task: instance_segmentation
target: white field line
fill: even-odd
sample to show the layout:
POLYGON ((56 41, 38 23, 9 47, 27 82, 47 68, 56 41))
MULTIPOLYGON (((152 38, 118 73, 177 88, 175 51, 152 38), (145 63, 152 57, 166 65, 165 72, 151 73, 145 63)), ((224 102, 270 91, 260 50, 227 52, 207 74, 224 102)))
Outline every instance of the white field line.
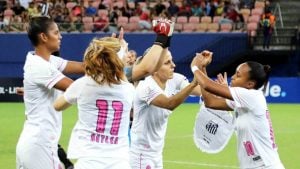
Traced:
POLYGON ((166 163, 171 163, 176 164, 187 165, 200 166, 204 166, 214 168, 222 169, 229 168, 237 169, 240 167, 227 165, 215 164, 211 164, 199 162, 193 162, 181 161, 165 160, 163 161, 166 163))

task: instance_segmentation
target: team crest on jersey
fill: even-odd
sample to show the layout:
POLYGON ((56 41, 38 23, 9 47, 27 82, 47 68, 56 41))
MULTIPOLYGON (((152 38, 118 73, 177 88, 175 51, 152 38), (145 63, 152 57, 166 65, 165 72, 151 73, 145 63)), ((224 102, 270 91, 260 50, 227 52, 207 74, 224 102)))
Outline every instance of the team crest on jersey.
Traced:
POLYGON ((206 128, 208 132, 214 135, 216 134, 218 127, 219 127, 217 123, 216 123, 211 120, 206 124, 206 128))

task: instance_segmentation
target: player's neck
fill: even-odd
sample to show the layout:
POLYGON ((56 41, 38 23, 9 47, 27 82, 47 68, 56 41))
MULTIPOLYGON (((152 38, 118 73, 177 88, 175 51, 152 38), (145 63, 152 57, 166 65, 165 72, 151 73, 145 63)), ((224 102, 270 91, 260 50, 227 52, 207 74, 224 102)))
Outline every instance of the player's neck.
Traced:
POLYGON ((153 78, 160 87, 160 88, 164 90, 165 89, 167 80, 163 80, 159 78, 156 76, 152 76, 153 78))
POLYGON ((42 46, 39 46, 35 48, 35 54, 39 56, 48 61, 49 61, 49 60, 51 53, 51 52, 46 49, 42 46))

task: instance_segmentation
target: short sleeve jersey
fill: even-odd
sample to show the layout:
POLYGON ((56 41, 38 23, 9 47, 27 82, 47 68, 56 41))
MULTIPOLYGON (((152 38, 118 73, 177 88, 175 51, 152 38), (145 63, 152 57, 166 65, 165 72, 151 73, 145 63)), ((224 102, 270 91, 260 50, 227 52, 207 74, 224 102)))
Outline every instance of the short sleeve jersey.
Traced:
POLYGON ((131 130, 131 151, 145 151, 153 154, 162 153, 164 145, 164 140, 167 126, 168 118, 172 111, 152 105, 151 102, 158 96, 162 94, 168 97, 174 95, 183 88, 189 83, 185 77, 179 74, 175 73, 172 79, 168 80, 166 84, 166 88, 164 90, 158 86, 152 76, 147 77, 144 81, 140 81, 136 89, 136 94, 134 102, 134 118, 131 130))
POLYGON ((128 137, 129 119, 130 111, 133 105, 134 89, 133 85, 128 82, 122 82, 118 85, 114 84, 109 85, 107 84, 101 85, 97 83, 89 76, 85 76, 78 79, 73 83, 69 87, 64 94, 66 101, 72 104, 77 104, 78 112, 78 120, 72 132, 68 150, 68 157, 74 159, 85 157, 128 157, 129 145, 128 137))
POLYGON ((53 103, 58 96, 61 92, 53 87, 58 81, 65 77, 61 72, 63 71, 67 64, 67 61, 61 58, 51 55, 49 61, 44 60, 42 57, 38 56, 33 52, 29 52, 26 57, 24 68, 24 94, 25 112, 27 119, 25 122, 24 127, 20 140, 26 141, 30 141, 37 144, 53 146, 57 146, 58 141, 61 133, 62 120, 61 113, 57 112, 53 107, 53 103))
POLYGON ((258 90, 241 88, 239 87, 230 87, 230 91, 234 101, 226 100, 226 104, 234 110, 235 114, 236 125, 238 142, 238 155, 241 167, 242 168, 251 168, 258 167, 263 165, 268 166, 280 162, 276 144, 269 112, 267 106, 266 100, 264 96, 262 91, 258 90))

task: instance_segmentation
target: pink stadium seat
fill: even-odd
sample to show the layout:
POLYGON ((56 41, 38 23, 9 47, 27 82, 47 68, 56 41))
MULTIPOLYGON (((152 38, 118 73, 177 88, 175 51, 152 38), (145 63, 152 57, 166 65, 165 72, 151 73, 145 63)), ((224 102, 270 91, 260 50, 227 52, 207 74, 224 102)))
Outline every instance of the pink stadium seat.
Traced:
POLYGON ((122 8, 124 6, 123 1, 116 1, 118 2, 114 2, 113 5, 113 6, 117 6, 118 8, 122 8))
POLYGON ((211 23, 212 22, 212 18, 209 16, 205 16, 201 17, 201 22, 206 23, 211 23))
POLYGON ((192 16, 190 17, 188 22, 191 23, 200 23, 200 18, 197 16, 192 16))
POLYGON ((176 20, 176 23, 186 24, 188 21, 188 20, 187 16, 178 16, 176 20))
POLYGON ((208 32, 218 32, 219 30, 219 24, 217 23, 209 23, 208 26, 208 32))
POLYGON ((256 32, 258 28, 258 23, 252 22, 251 22, 247 24, 247 31, 249 35, 253 37, 254 36, 256 36, 256 32))
POLYGON ((93 23, 93 17, 86 16, 82 18, 82 22, 85 23, 93 23))
POLYGON ((140 19, 139 16, 131 16, 129 19, 129 23, 138 23, 140 19))
POLYGON ((196 27, 196 24, 194 23, 185 23, 187 24, 183 24, 183 30, 181 31, 186 32, 194 32, 196 27))
POLYGON ((83 32, 92 32, 92 31, 94 27, 94 23, 90 23, 86 22, 88 23, 84 23, 83 28, 83 32))
POLYGON ((219 23, 219 21, 224 17, 218 16, 214 16, 213 19, 213 23, 219 23))
POLYGON ((264 11, 263 8, 255 8, 251 10, 251 15, 257 15, 261 16, 262 15, 264 11))
POLYGON ((199 23, 196 27, 196 31, 199 32, 206 32, 208 28, 208 24, 206 23, 199 23))
POLYGON ((259 23, 260 19, 260 16, 258 15, 251 15, 248 19, 248 23, 254 22, 255 23, 259 23))
POLYGON ((146 2, 138 2, 138 4, 139 4, 141 8, 143 8, 147 6, 146 2))
POLYGON ((175 25, 174 30, 180 32, 183 30, 183 25, 180 23, 175 23, 175 25))

